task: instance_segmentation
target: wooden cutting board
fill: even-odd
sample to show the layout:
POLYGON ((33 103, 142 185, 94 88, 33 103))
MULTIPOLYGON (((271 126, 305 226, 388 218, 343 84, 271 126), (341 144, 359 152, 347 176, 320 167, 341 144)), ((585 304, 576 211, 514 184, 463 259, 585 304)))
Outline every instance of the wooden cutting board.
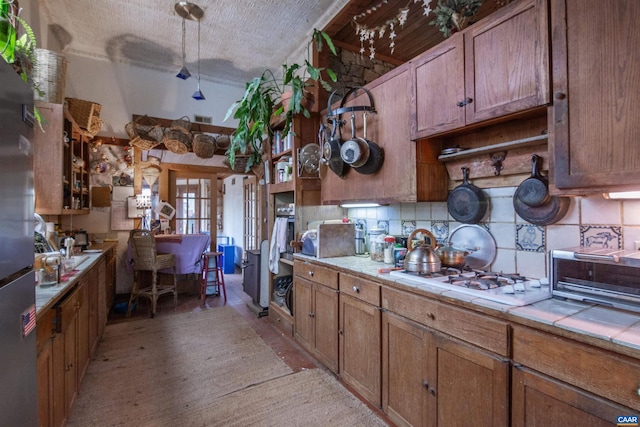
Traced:
POLYGON ((355 255, 355 224, 350 223, 348 224, 322 224, 318 225, 317 242, 317 258, 323 258, 349 256, 355 255))

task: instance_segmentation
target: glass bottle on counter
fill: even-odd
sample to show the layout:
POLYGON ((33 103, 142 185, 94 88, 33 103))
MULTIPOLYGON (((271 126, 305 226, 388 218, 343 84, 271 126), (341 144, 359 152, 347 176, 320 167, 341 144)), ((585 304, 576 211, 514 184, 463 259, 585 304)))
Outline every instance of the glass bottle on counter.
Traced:
POLYGON ((384 262, 384 246, 385 244, 384 239, 385 235, 384 234, 385 230, 381 228, 372 228, 369 232, 369 247, 370 259, 373 261, 384 262))
POLYGON ((395 241, 395 237, 391 236, 386 236, 384 239, 384 263, 387 264, 394 264, 394 255, 395 241))

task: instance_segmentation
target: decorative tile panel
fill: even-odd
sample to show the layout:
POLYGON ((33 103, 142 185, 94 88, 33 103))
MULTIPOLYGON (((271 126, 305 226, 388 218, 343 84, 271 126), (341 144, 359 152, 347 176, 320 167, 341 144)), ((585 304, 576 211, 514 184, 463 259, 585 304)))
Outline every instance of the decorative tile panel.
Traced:
POLYGON ((431 221, 431 230, 436 238, 437 242, 441 244, 447 244, 449 239, 449 221, 431 221))
POLYGON ((516 249, 520 251, 534 252, 545 253, 545 231, 543 227, 530 224, 516 224, 516 249))
POLYGON ((620 226, 594 225, 584 225, 580 227, 580 236, 581 246, 597 248, 603 248, 622 249, 623 244, 622 239, 622 232, 620 226))
POLYGON ((389 224, 389 220, 378 220, 377 223, 377 228, 380 228, 385 230, 385 234, 389 234, 389 229, 390 225, 389 224))
POLYGON ((403 236, 407 236, 409 235, 415 230, 416 226, 416 221, 414 220, 402 220, 402 234, 403 236))

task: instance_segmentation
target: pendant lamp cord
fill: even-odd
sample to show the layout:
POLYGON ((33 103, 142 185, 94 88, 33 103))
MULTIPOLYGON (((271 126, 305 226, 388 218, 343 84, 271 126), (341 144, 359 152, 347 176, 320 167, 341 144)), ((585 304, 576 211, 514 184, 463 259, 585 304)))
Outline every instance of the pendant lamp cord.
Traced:
POLYGON ((182 63, 183 69, 185 66, 186 57, 185 46, 185 33, 186 29, 185 24, 185 20, 183 17, 182 28, 182 63))
POLYGON ((198 61, 197 65, 198 77, 198 91, 200 88, 200 22, 202 21, 198 20, 198 38, 197 57, 198 61))

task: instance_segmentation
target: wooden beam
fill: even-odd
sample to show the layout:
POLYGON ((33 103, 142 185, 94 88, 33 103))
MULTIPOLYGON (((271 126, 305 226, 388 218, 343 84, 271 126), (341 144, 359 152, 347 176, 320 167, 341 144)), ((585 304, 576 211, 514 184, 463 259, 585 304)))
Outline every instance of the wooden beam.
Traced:
MULTIPOLYGON (((193 123, 192 121, 191 127, 192 131, 208 133, 214 134, 231 135, 235 132, 236 128, 222 127, 223 126, 208 125, 200 123, 193 123)), ((157 121, 161 126, 166 128, 170 127, 172 123, 175 119, 167 119, 148 116, 150 118, 157 121)), ((134 114, 132 117, 134 121, 139 118, 144 116, 134 114)))

